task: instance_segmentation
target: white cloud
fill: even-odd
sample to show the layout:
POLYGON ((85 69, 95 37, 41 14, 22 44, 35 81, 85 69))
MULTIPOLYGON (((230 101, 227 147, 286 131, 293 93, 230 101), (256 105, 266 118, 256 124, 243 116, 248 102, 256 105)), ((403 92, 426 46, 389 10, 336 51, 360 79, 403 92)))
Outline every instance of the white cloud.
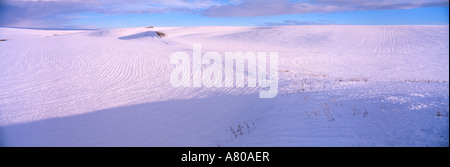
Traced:
POLYGON ((221 5, 221 3, 211 0, 139 0, 2 0, 0 3, 0 26, 20 27, 24 26, 41 27, 60 27, 73 18, 69 15, 75 15, 82 12, 91 12, 107 14, 149 13, 159 13, 179 11, 186 12, 191 12, 197 10, 205 9, 214 6, 221 5))
POLYGON ((409 9, 423 7, 429 7, 448 6, 449 2, 448 0, 305 0, 301 1, 283 0, 245 0, 238 4, 215 6, 212 7, 203 11, 202 14, 206 16, 215 17, 247 16, 261 16, 276 15, 293 14, 316 13, 338 12, 345 11, 375 10, 392 9, 409 9))
POLYGON ((292 14, 337 12, 342 11, 372 10, 379 9, 408 9, 422 7, 448 6, 448 0, 231 0, 227 1, 215 0, 0 0, 0 26, 40 26, 51 27, 63 25, 74 18, 70 16, 76 15, 82 12, 91 12, 107 14, 150 13, 169 13, 173 12, 182 13, 199 13, 205 16, 212 17, 231 17, 262 16, 292 14))

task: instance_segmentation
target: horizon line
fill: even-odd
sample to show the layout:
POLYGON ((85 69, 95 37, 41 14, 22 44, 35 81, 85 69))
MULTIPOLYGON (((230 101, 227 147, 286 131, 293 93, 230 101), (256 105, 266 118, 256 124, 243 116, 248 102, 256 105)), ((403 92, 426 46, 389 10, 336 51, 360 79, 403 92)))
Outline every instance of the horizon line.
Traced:
POLYGON ((44 30, 91 30, 112 29, 130 28, 149 27, 169 27, 173 28, 182 27, 273 27, 294 26, 449 26, 449 24, 396 24, 398 25, 392 24, 307 24, 303 25, 265 25, 245 26, 234 25, 226 26, 216 26, 212 25, 208 26, 137 26, 127 27, 107 28, 54 28, 34 27, 0 27, 1 28, 8 28, 23 29, 44 30))

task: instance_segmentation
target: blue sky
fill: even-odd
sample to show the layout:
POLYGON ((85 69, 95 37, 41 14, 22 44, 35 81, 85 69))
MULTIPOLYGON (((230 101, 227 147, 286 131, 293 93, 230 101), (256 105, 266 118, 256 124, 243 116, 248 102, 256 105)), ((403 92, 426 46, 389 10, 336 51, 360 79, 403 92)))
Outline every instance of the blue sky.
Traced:
POLYGON ((0 26, 6 27, 55 28, 112 28, 146 26, 241 26, 290 25, 341 24, 364 25, 449 25, 449 13, 448 0, 315 0, 185 0, 62 0, 2 0, 0 6, 0 26))

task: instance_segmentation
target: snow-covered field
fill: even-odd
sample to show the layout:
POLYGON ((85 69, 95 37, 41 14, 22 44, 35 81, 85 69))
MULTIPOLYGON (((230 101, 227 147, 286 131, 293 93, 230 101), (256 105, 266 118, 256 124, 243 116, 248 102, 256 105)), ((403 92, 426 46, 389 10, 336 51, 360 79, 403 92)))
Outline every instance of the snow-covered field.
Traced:
POLYGON ((7 146, 445 146, 449 147, 449 26, 364 26, 316 25, 312 26, 237 27, 221 27, 133 28, 71 31, 0 28, 0 42, 0 146, 7 146), (173 87, 170 83, 170 74, 175 65, 169 63, 171 55, 180 50, 192 55, 193 43, 201 44, 203 53, 210 51, 218 52, 223 56, 225 52, 278 52, 279 76, 279 92, 277 97, 270 99, 259 99, 259 88, 207 88, 173 87), (167 36, 161 39, 154 31, 164 32, 167 36))

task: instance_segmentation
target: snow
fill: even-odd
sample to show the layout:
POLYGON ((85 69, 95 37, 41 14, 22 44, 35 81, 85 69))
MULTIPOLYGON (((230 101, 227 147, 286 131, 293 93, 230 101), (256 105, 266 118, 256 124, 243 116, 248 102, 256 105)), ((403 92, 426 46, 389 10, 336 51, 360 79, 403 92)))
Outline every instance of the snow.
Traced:
POLYGON ((5 146, 444 146, 449 147, 449 26, 376 26, 310 25, 304 26, 238 27, 163 27, 147 28, 143 27, 99 30, 42 30, 7 28, 0 28, 0 42, 0 145, 5 146), (173 87, 170 83, 170 72, 175 66, 170 64, 170 56, 177 51, 184 51, 192 56, 193 43, 201 44, 203 53, 210 51, 218 52, 223 56, 225 52, 278 52, 279 66, 279 91, 277 97, 270 99, 259 99, 259 88, 209 88, 173 87), (164 32, 167 36, 161 39, 154 31, 164 32))

